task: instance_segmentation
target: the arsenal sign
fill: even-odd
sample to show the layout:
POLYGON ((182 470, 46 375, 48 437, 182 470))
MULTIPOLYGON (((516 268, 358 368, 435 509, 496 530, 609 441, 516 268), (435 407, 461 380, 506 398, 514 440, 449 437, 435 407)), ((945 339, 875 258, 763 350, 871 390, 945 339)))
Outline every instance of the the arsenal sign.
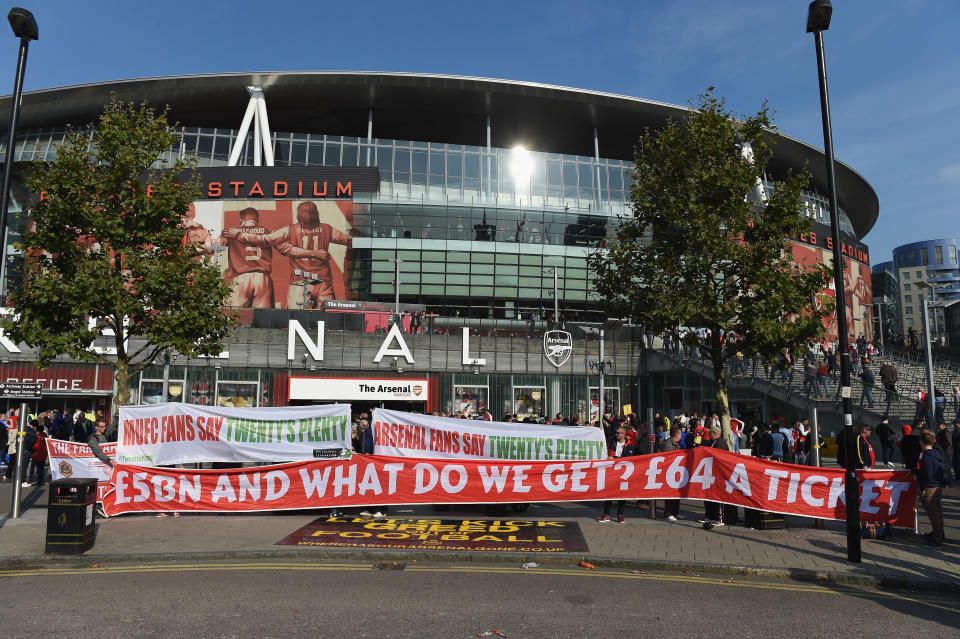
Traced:
POLYGON ((558 368, 564 365, 569 359, 571 355, 573 347, 573 340, 572 336, 569 332, 560 330, 551 330, 544 333, 544 351, 546 359, 553 365, 558 368))

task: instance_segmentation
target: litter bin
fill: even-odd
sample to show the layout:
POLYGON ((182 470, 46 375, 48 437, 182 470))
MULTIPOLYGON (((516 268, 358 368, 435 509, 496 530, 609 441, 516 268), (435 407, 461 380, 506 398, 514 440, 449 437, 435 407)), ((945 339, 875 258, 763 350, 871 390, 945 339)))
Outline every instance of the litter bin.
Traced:
POLYGON ((51 482, 48 508, 45 553, 71 555, 84 553, 94 546, 96 533, 95 516, 97 489, 97 478, 68 478, 51 482))

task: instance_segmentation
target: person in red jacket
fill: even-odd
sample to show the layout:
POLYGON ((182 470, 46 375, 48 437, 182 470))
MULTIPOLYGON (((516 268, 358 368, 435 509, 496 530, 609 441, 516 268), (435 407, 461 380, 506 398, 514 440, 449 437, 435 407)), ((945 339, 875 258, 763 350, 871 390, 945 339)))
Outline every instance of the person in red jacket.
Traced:
POLYGON ((46 475, 46 465, 48 454, 46 443, 46 435, 44 425, 37 423, 36 428, 37 434, 30 461, 31 465, 29 474, 34 477, 37 486, 43 486, 46 475))

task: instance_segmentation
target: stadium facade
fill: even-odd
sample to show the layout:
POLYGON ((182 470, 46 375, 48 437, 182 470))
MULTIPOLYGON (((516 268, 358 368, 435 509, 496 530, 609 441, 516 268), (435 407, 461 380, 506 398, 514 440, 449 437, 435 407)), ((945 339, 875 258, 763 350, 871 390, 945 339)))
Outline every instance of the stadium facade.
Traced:
MULTIPOLYGON (((148 78, 49 89, 25 94, 13 159, 16 178, 11 202, 8 278, 17 278, 19 258, 12 246, 26 223, 24 178, 33 159, 53 159, 69 125, 91 127, 112 93, 125 100, 168 106, 184 140, 161 163, 181 154, 195 157, 203 172, 204 194, 190 209, 186 239, 203 248, 234 284, 233 304, 242 308, 237 329, 219 358, 189 359, 173 354, 169 366, 151 366, 132 384, 133 400, 142 403, 167 400, 222 405, 268 405, 340 400, 362 406, 386 404, 413 409, 549 415, 559 412, 594 417, 602 384, 608 408, 707 408, 713 397, 709 384, 649 375, 643 366, 641 328, 606 322, 592 289, 586 258, 628 213, 634 144, 644 130, 684 116, 685 107, 619 95, 525 82, 417 74, 338 72, 284 72, 148 78), (262 87, 269 120, 274 166, 260 166, 259 129, 242 126, 249 87, 262 87), (324 259, 286 255, 284 242, 319 250, 324 259), (392 328, 397 308, 402 312, 402 332, 392 328), (236 166, 227 166, 236 147, 236 166)), ((868 248, 860 242, 877 220, 879 205, 873 188, 849 166, 836 165, 844 255, 849 259, 847 300, 851 334, 869 331, 871 298, 868 248)), ((41 372, 33 366, 30 348, 0 338, 0 378, 12 381, 42 380, 46 390, 39 407, 97 407, 108 411, 114 382, 109 368, 64 360, 41 372)), ((780 134, 768 179, 807 167, 814 179, 806 200, 814 231, 790 241, 796 261, 832 262, 823 153, 800 141, 780 134)), ((8 118, 10 97, 0 100, 0 123, 8 118)))

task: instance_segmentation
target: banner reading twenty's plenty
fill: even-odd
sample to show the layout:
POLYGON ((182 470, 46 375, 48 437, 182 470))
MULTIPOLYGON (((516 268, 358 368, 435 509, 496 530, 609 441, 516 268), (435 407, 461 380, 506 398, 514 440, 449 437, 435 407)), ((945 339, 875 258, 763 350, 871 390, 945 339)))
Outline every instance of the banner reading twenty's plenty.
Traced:
MULTIPOLYGON (((705 447, 663 454, 578 462, 504 462, 468 460, 409 459, 356 455, 347 460, 318 461, 223 471, 203 471, 117 466, 112 477, 113 490, 105 497, 104 508, 108 514, 172 510, 233 512, 404 504, 547 502, 631 499, 692 499, 718 501, 763 510, 826 519, 844 519, 844 470, 775 463, 705 447)), ((866 521, 886 521, 902 527, 913 527, 917 484, 910 471, 860 471, 860 517, 866 521)))
POLYGON ((234 408, 199 406, 180 402, 120 407, 117 458, 117 462, 150 465, 166 465, 200 462, 280 462, 312 459, 317 448, 351 448, 350 404, 264 408, 234 408))
MULTIPOLYGON (((96 478, 98 482, 97 501, 103 501, 103 495, 108 491, 112 468, 95 457, 89 445, 85 443, 65 441, 47 438, 46 443, 50 465, 51 479, 56 480, 74 477, 79 478, 96 478)), ((102 452, 111 458, 115 458, 116 448, 116 443, 103 443, 101 447, 102 452)))
POLYGON ((374 453, 378 455, 401 457, 433 458, 492 459, 542 461, 557 461, 603 459, 607 457, 606 443, 602 429, 590 427, 568 427, 537 424, 494 422, 448 418, 375 408, 373 415, 374 453))

